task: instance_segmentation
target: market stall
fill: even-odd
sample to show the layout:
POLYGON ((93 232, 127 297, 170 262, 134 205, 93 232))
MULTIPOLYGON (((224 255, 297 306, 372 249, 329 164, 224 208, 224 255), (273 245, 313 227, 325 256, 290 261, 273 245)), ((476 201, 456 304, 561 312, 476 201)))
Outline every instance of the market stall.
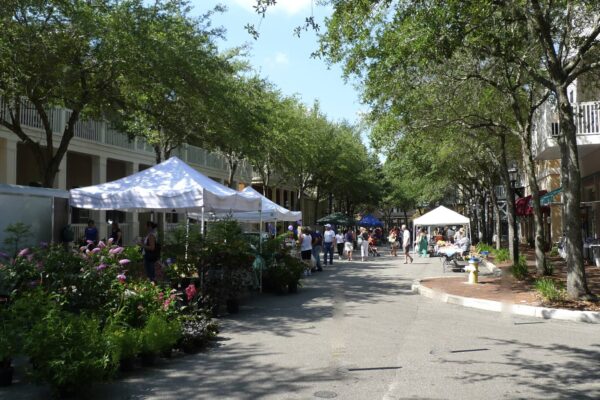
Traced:
POLYGON ((244 195, 219 183, 204 175, 176 157, 171 157, 166 161, 132 175, 107 183, 70 190, 70 203, 72 207, 99 210, 143 211, 167 211, 188 212, 192 211, 201 212, 257 211, 261 209, 261 199, 244 195))
POLYGON ((454 226, 461 225, 465 226, 467 231, 466 233, 469 238, 471 237, 470 219, 458 213, 443 206, 440 206, 435 209, 413 220, 413 238, 416 238, 416 231, 417 227, 425 227, 448 226, 454 226))

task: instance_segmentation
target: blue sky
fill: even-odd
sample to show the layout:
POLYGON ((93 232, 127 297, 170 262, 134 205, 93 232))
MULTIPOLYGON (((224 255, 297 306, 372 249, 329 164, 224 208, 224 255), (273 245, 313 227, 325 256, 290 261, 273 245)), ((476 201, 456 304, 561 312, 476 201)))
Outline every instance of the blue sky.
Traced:
MULTIPOLYGON (((218 4, 224 4, 229 9, 226 13, 213 17, 213 25, 226 27, 226 41, 218 43, 222 50, 247 43, 251 45, 249 60, 255 70, 263 77, 267 78, 287 95, 298 94, 305 104, 311 105, 315 99, 319 100, 321 108, 332 121, 346 120, 357 123, 361 111, 366 108, 359 103, 358 93, 350 82, 346 84, 342 78, 340 66, 334 65, 329 68, 323 60, 310 58, 310 54, 317 48, 316 35, 312 32, 304 32, 300 38, 293 35, 293 28, 302 24, 304 18, 311 15, 311 0, 278 0, 277 5, 269 10, 265 19, 261 20, 252 8, 255 0, 192 0, 194 14, 200 14, 218 4), (255 41, 244 28, 247 22, 259 27, 260 37, 255 41)), ((314 6, 314 15, 322 27, 322 18, 331 11, 321 6, 314 6)))

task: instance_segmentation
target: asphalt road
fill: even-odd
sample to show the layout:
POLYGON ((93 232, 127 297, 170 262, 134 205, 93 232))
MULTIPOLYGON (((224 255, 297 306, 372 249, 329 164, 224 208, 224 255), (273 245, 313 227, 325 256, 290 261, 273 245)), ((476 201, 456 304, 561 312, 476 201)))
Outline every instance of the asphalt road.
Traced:
MULTIPOLYGON (((600 326, 571 322, 534 319, 467 309, 414 295, 409 288, 414 278, 441 275, 440 259, 416 259, 414 264, 403 265, 402 259, 385 256, 360 263, 335 262, 333 266, 306 279, 298 294, 281 296, 263 295, 249 299, 242 305, 240 314, 222 319, 222 334, 213 347, 201 354, 164 361, 155 369, 141 369, 116 382, 96 387, 89 399, 408 399, 600 399, 600 326)), ((13 399, 45 398, 47 392, 18 384, 8 391, 0 389, 0 398, 13 399)))

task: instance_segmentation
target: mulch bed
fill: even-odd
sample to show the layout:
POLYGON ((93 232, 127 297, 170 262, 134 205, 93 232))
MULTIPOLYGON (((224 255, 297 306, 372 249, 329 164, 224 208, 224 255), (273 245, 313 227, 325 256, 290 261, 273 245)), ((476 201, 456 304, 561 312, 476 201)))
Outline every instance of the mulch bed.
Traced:
MULTIPOLYGON (((600 311, 600 301, 576 301, 568 300, 557 302, 544 302, 535 289, 534 285, 537 278, 535 267, 535 254, 533 249, 521 248, 521 254, 525 254, 528 262, 530 278, 524 281, 516 281, 511 275, 509 269, 512 263, 508 262, 494 264, 503 270, 503 275, 499 277, 480 277, 478 285, 467 285, 465 276, 449 278, 440 278, 423 280, 423 284, 427 287, 450 294, 461 296, 478 298, 517 304, 521 304, 576 310, 600 311)), ((600 297, 600 268, 588 265, 586 271, 589 290, 600 297)), ((551 278, 562 283, 566 288, 566 263, 561 257, 547 257, 554 266, 554 273, 551 278)), ((489 259, 493 263, 493 258, 489 259)))

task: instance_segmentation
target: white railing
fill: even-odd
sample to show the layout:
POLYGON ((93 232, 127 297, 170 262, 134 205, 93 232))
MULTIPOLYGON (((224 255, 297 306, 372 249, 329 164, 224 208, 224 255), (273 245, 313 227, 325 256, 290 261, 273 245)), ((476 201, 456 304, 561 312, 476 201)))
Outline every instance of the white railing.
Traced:
MULTIPOLYGON (((154 149, 142 138, 129 139, 127 135, 112 128, 107 122, 87 119, 80 119, 75 126, 75 137, 103 144, 145 153, 154 153, 154 149)), ((221 170, 226 169, 226 161, 223 155, 210 152, 196 146, 188 145, 186 150, 183 146, 177 149, 172 153, 185 161, 198 166, 221 170)), ((34 106, 26 99, 22 99, 20 122, 24 127, 36 129, 43 129, 42 121, 34 106)), ((47 109, 49 121, 53 131, 57 135, 61 135, 72 111, 62 108, 54 107, 47 109)), ((9 120, 9 103, 0 95, 0 117, 9 120)), ((252 166, 245 161, 239 172, 241 176, 252 179, 252 166)))
MULTIPOLYGON (((600 134, 600 110, 599 103, 595 102, 586 102, 573 104, 573 108, 577 135, 595 135, 600 134)), ((542 119, 542 124, 545 118, 547 123, 543 124, 547 127, 546 135, 554 138, 560 135, 560 126, 557 115, 551 112, 547 112, 542 119), (552 121, 548 121, 548 119, 553 119, 552 121)))

